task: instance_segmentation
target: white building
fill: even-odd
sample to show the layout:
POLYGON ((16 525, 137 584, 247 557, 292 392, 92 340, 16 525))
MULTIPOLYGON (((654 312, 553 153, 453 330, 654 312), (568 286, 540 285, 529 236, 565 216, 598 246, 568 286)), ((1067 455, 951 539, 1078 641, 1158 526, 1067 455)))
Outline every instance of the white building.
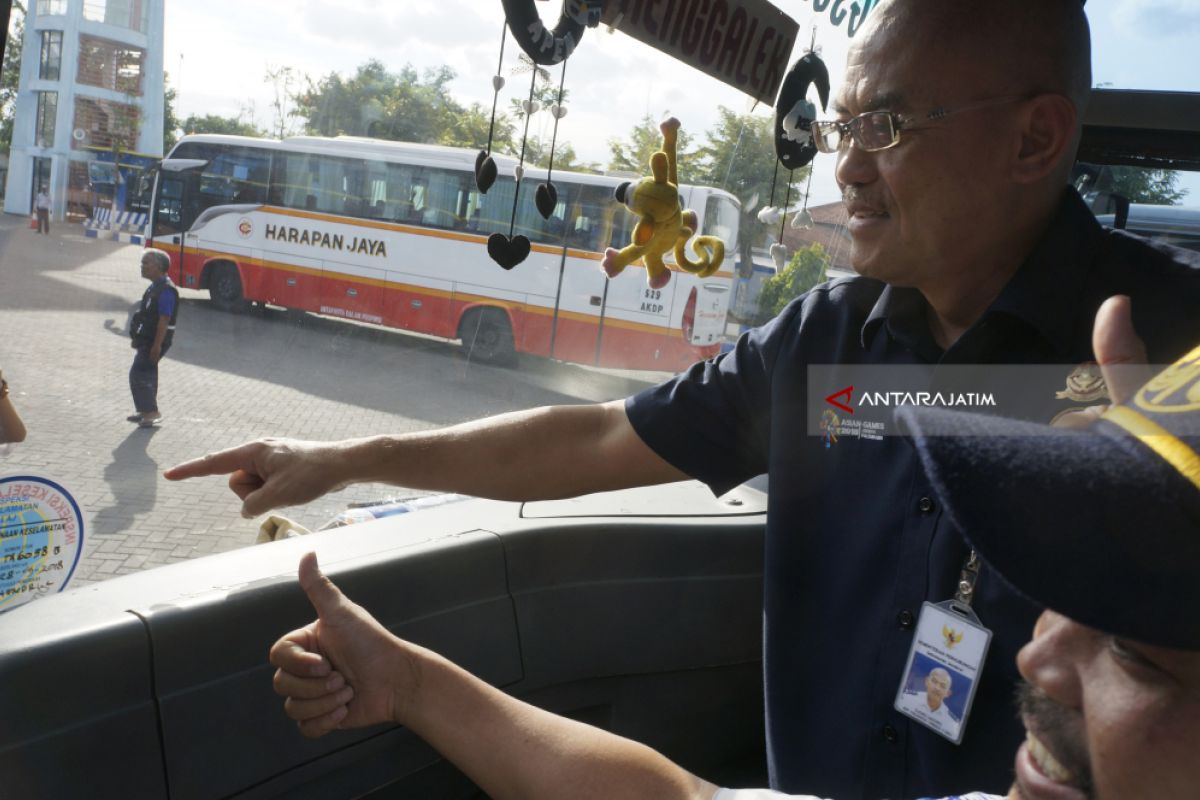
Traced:
POLYGON ((13 134, 7 173, 4 212, 30 214, 33 198, 41 185, 51 189, 53 219, 62 220, 67 212, 84 213, 92 205, 109 205, 116 184, 112 162, 115 149, 122 163, 139 166, 162 156, 164 87, 163 50, 164 0, 28 0, 13 134))

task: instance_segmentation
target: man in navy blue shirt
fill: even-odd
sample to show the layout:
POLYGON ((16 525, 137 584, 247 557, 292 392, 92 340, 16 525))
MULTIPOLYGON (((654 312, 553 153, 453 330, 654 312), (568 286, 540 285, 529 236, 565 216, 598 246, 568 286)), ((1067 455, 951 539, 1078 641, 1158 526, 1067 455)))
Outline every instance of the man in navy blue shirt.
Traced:
POLYGON ((1200 275, 1188 255, 1101 228, 1068 183, 1091 81, 1089 33, 1080 5, 1072 0, 1023 0, 986 4, 939 0, 893 0, 877 6, 851 48, 845 84, 835 99, 836 122, 822 127, 821 145, 836 152, 858 277, 825 283, 798 299, 771 323, 743 337, 733 351, 621 404, 536 409, 438 431, 337 442, 255 442, 186 463, 166 472, 171 479, 230 472, 245 516, 312 499, 350 482, 373 481, 511 500, 535 500, 698 477, 719 494, 761 473, 770 475, 764 606, 767 737, 772 787, 842 798, 944 795, 967 786, 1007 786, 1021 729, 1011 712, 1015 652, 1028 636, 1037 608, 983 571, 975 588, 974 608, 994 635, 962 743, 955 745, 893 709, 922 603, 950 600, 971 549, 947 523, 911 448, 894 436, 828 442, 808 431, 807 367, 813 364, 942 366, 965 364, 1059 364, 1057 386, 1030 387, 1024 416, 1045 423, 1078 402, 1055 395, 1079 364, 1095 359, 1090 335, 1098 307, 1110 295, 1129 296, 1114 312, 1114 325, 1136 329, 1153 363, 1172 362, 1195 341, 1200 275))
MULTIPOLYGON (((994 792, 1010 786, 1006 800, 1070 800, 1142 798, 1192 800, 1200 783, 1195 744, 1200 732, 1200 628, 1194 622, 1200 599, 1200 538, 1200 346, 1143 385, 1106 357, 1140 349, 1132 332, 1110 324, 1119 315, 1118 302, 1107 305, 1097 326, 1105 380, 1115 402, 1081 434, 994 416, 908 407, 896 413, 948 518, 978 549, 993 577, 1047 607, 1020 653, 1018 703, 1025 741, 1016 750, 1013 779, 987 787, 994 792), (1020 487, 1032 503, 1011 503, 1010 487, 1020 487)), ((318 619, 281 637, 271 649, 275 690, 286 699, 284 710, 306 737, 382 723, 402 724, 426 740, 495 798, 651 798, 659 800, 783 800, 785 795, 767 791, 718 789, 645 746, 520 702, 430 651, 396 637, 323 577, 311 552, 301 559, 299 579, 318 619)), ((998 795, 973 792, 943 800, 1002 800, 998 795)), ((838 662, 838 650, 813 654, 838 662)))
POLYGON ((153 427, 160 424, 163 417, 157 405, 158 377, 158 364, 171 345, 178 311, 178 292, 168 276, 170 261, 168 254, 161 250, 150 248, 145 250, 141 259, 141 276, 151 282, 131 322, 131 345, 137 351, 128 376, 136 413, 126 418, 142 427, 153 427))

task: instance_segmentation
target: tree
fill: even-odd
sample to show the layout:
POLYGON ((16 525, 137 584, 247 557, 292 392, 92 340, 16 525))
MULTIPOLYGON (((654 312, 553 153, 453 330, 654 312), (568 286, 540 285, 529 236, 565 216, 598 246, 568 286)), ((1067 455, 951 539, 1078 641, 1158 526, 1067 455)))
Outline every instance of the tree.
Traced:
POLYGON ((299 97, 295 87, 303 80, 308 80, 291 67, 285 66, 273 67, 268 65, 263 81, 272 85, 274 95, 271 103, 274 119, 271 131, 276 138, 282 139, 295 133, 294 119, 301 114, 298 105, 299 97))
POLYGON ((826 269, 829 263, 829 259, 824 248, 817 242, 809 247, 798 249, 783 270, 764 281, 759 297, 759 321, 764 322, 778 315, 788 303, 803 293, 826 280, 826 269))
POLYGON ((11 18, 2 65, 0 69, 0 151, 6 152, 10 149, 13 131, 16 98, 18 93, 25 18, 25 9, 20 0, 13 0, 11 12, 11 18))
POLYGON ((789 208, 796 208, 800 202, 798 183, 807 179, 809 167, 798 170, 792 175, 781 167, 776 178, 773 118, 738 114, 725 107, 719 107, 719 118, 715 127, 706 133, 706 143, 695 152, 698 165, 696 182, 721 188, 735 195, 742 205, 739 220, 739 256, 744 274, 749 275, 752 269, 751 248, 765 246, 772 232, 756 219, 759 209, 768 205, 783 206, 789 194, 788 180, 793 179, 797 182, 791 186, 789 208))
MULTIPOLYGON (((609 139, 610 155, 608 169, 630 172, 640 175, 649 175, 649 160, 653 153, 662 149, 662 136, 659 126, 659 122, 647 114, 633 127, 625 141, 609 139)), ((694 162, 694 154, 687 151, 693 137, 681 128, 678 136, 677 147, 677 170, 680 183, 696 183, 697 173, 694 162)))
POLYGON ((251 122, 245 121, 239 117, 234 117, 209 114, 201 116, 192 114, 188 116, 182 123, 183 130, 188 134, 215 134, 236 135, 256 137, 265 137, 267 132, 259 128, 251 122))
POLYGON ((1188 190, 1178 188, 1179 177, 1177 171, 1124 166, 1104 167, 1099 188, 1124 196, 1132 203, 1142 203, 1160 205, 1176 205, 1188 194, 1188 190))
MULTIPOLYGON (((437 143, 449 146, 462 147, 473 149, 485 149, 488 142, 488 136, 491 126, 491 110, 478 103, 473 103, 470 107, 460 110, 452 116, 448 125, 437 139, 437 143)), ((492 135, 492 150, 500 152, 512 152, 515 126, 507 114, 501 112, 496 115, 494 129, 492 135)))
POLYGON ((164 72, 163 136, 163 155, 168 154, 174 146, 177 140, 176 132, 181 128, 181 124, 177 116, 175 106, 177 98, 177 92, 175 88, 169 86, 169 75, 164 72))

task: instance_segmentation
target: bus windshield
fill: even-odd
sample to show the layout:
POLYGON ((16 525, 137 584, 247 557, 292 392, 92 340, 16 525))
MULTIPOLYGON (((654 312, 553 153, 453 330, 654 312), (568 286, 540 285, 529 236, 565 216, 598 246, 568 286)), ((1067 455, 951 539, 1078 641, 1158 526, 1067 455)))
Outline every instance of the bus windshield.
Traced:
MULTIPOLYGON (((221 480, 166 483, 160 473, 172 464, 263 436, 323 440, 428 430, 514 410, 620 400, 733 349, 739 337, 776 316, 790 302, 827 280, 853 280, 855 251, 831 154, 790 170, 777 159, 775 108, 624 33, 589 29, 565 64, 533 64, 506 30, 501 2, 335 3, 34 0, 13 6, 0 109, 5 216, 0 253, 0 371, 26 424, 26 441, 3 447, 2 473, 39 475, 70 492, 85 528, 77 563, 63 565, 75 588, 199 556, 253 546, 267 519, 241 519, 238 500, 221 480), (149 371, 133 336, 157 284, 141 272, 146 247, 165 252, 174 293, 169 345, 149 371), (671 183, 669 199, 655 208, 672 239, 646 247, 654 229, 642 190, 671 183), (668 140, 674 141, 674 182, 653 177, 668 140), (47 195, 49 236, 36 234, 38 195, 47 195)), ((1197 248, 1200 184, 1195 161, 1146 160, 1100 148, 1071 181, 1102 223, 1184 248, 1197 248)), ((1196 51, 1174 33, 1099 2, 1086 4, 1093 21, 1096 83, 1098 91, 1143 88, 1194 92, 1196 51), (1144 56, 1154 37, 1183 62, 1144 56)), ((786 63, 799 59, 814 38, 835 90, 843 80, 851 34, 815 4, 777 4, 802 31, 786 63)), ((430 494, 371 482, 278 513, 308 531, 345 521, 351 509, 430 494)))

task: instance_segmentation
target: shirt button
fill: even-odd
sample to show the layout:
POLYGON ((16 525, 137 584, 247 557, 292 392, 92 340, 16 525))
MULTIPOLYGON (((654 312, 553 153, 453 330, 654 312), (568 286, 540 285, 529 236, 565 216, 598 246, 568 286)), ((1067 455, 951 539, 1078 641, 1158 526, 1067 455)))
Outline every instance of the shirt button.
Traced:
POLYGON ((909 630, 913 629, 915 622, 914 614, 907 610, 902 610, 898 616, 898 623, 900 627, 905 630, 909 630))
POLYGON ((896 743, 899 739, 899 735, 896 729, 891 724, 885 724, 882 729, 882 734, 885 739, 886 740, 891 743, 896 743))
POLYGON ((923 513, 927 514, 933 511, 934 507, 934 502, 929 496, 922 496, 918 503, 918 509, 923 513))

